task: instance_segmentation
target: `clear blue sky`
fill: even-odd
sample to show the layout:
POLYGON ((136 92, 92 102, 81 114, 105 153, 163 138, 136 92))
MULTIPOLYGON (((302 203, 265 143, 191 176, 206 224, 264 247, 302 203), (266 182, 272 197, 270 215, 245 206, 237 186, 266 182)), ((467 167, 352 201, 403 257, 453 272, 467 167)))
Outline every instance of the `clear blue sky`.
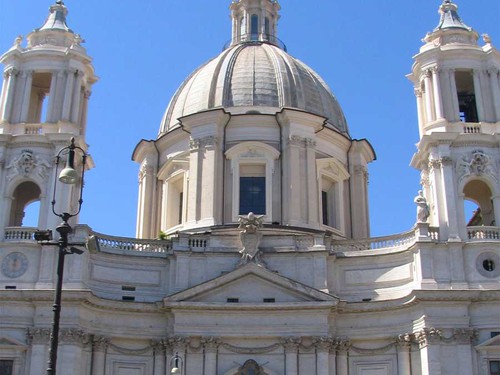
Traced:
MULTIPOLYGON (((80 222, 88 224, 96 231, 114 235, 135 236, 138 166, 130 160, 133 149, 140 139, 156 139, 160 121, 172 95, 188 74, 207 60, 217 55, 232 33, 228 11, 230 0, 113 0, 66 0, 69 26, 86 40, 85 46, 92 57, 99 81, 94 87, 90 102, 87 141, 97 167, 87 173, 83 207, 80 222)), ((371 142, 379 159, 370 165, 370 204, 372 236, 400 233, 411 228, 416 220, 413 199, 419 189, 419 173, 408 166, 418 140, 416 105, 412 84, 404 77, 411 71, 412 58, 422 44, 421 39, 439 23, 437 10, 442 0, 314 0, 283 0, 278 36, 287 44, 289 53, 317 71, 332 88, 344 110, 353 138, 366 138, 371 142)), ((26 35, 33 29, 42 25, 54 0, 0 0, 0 51, 7 51, 18 34, 26 35)), ((500 49, 500 0, 456 0, 462 20, 481 34, 489 33, 495 46, 500 49)))

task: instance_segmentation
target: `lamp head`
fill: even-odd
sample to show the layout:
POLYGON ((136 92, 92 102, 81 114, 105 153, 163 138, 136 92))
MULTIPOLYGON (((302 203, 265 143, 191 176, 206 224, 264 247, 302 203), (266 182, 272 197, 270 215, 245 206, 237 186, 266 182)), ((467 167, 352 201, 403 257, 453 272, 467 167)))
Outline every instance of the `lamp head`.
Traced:
POLYGON ((79 178, 79 176, 77 172, 74 168, 68 166, 62 170, 58 177, 59 181, 65 184, 76 184, 79 178))
POLYGON ((174 367, 173 369, 172 367, 171 374, 180 374, 180 369, 176 367, 174 367))

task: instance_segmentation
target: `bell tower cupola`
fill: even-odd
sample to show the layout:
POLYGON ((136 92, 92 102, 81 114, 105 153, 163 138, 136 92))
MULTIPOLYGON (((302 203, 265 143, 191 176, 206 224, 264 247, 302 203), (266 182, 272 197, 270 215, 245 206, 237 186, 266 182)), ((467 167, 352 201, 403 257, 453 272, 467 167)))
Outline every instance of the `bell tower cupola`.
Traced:
POLYGON ((439 228, 441 238, 460 241, 472 235, 474 226, 498 226, 500 222, 500 192, 498 182, 500 178, 497 161, 499 153, 497 136, 500 125, 500 55, 487 34, 483 34, 483 44, 479 40, 479 34, 462 20, 458 13, 458 7, 452 0, 444 0, 439 8, 440 18, 438 26, 423 38, 424 44, 415 57, 412 72, 408 77, 413 83, 416 97, 420 138, 417 152, 412 159, 412 165, 421 171, 423 189, 431 210, 430 224, 439 228))
MULTIPOLYGON (((91 59, 82 45, 83 39, 68 27, 66 18, 69 11, 62 0, 58 0, 50 6, 48 15, 42 26, 29 33, 25 39, 18 35, 10 49, 0 56, 0 62, 3 66, 3 82, 0 94, 0 181, 0 228, 10 228, 4 233, 15 233, 21 226, 23 233, 28 233, 25 227, 54 228, 60 219, 51 213, 51 203, 55 172, 54 155, 62 148, 68 145, 69 139, 74 138, 77 146, 87 151, 85 136, 88 102, 93 84, 97 81, 91 59)), ((79 185, 58 190, 56 198, 58 211, 66 210, 68 205, 78 200, 79 185)), ((89 157, 86 164, 87 168, 92 168, 92 161, 89 157)))
POLYGON ((277 37, 277 25, 279 18, 279 11, 281 8, 277 0, 233 0, 231 5, 232 29, 232 45, 244 42, 267 42, 272 44, 279 45, 277 37))
POLYGON ((66 21, 68 10, 62 0, 58 0, 49 9, 49 14, 43 25, 29 34, 26 39, 26 47, 23 47, 23 37, 17 37, 12 47, 0 57, 0 61, 4 66, 4 78, 0 101, 0 127, 3 133, 38 133, 47 131, 68 132, 75 136, 85 133, 87 105, 93 83, 97 80, 89 57, 82 45, 83 39, 69 28, 66 21))

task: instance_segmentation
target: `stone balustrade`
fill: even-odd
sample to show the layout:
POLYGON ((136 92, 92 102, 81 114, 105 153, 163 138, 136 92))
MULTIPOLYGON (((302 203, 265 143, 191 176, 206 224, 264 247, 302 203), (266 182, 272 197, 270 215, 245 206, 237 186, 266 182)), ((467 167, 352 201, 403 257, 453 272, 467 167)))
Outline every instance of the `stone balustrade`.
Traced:
POLYGON ((343 252, 356 251, 371 250, 392 249, 411 246, 417 240, 414 228, 412 230, 404 233, 388 236, 376 237, 358 240, 348 240, 332 241, 331 251, 335 252, 343 252))
POLYGON ((162 256, 172 250, 172 241, 168 240, 147 240, 112 236, 96 233, 94 233, 89 240, 89 247, 95 246, 95 250, 102 252, 125 254, 131 255, 136 254, 141 254, 149 256, 162 256))
POLYGON ((34 233, 39 229, 31 227, 6 227, 4 234, 4 240, 7 242, 23 242, 27 241, 30 242, 34 241, 34 233))
POLYGON ((471 226, 467 228, 467 236, 468 240, 474 241, 487 240, 500 240, 500 227, 486 226, 471 226))

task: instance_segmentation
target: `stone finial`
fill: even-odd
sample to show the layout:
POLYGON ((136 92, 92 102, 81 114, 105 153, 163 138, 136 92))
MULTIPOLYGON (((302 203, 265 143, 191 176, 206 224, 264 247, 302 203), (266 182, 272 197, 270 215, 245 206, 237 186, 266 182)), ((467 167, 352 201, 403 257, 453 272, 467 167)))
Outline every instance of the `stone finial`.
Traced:
POLYGON ((487 44, 492 44, 492 41, 490 36, 488 35, 490 34, 482 34, 483 41, 487 44))

